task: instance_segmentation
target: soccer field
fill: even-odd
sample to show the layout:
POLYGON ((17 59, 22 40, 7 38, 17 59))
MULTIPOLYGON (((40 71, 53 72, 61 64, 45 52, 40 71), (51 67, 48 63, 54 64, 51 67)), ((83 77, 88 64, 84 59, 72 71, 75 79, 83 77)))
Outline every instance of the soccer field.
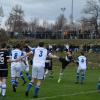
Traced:
MULTIPOLYGON (((54 68, 54 78, 50 78, 48 76, 43 83, 40 90, 39 94, 39 98, 35 99, 38 100, 57 100, 55 99, 60 100, 98 100, 100 97, 100 93, 97 92, 97 84, 98 78, 100 74, 100 70, 99 69, 95 69, 91 70, 92 69, 87 70, 86 74, 85 83, 86 84, 76 84, 74 83, 75 81, 76 68, 74 67, 70 67, 67 69, 65 71, 63 79, 61 82, 62 83, 57 83, 57 81, 59 73, 59 66, 58 68, 54 68)), ((18 89, 17 87, 17 92, 15 93, 12 92, 12 90, 10 82, 10 78, 8 78, 7 89, 7 96, 4 98, 3 99, 8 100, 36 100, 32 97, 33 95, 33 89, 35 88, 32 88, 30 92, 29 97, 27 97, 23 94, 25 94, 26 86, 22 86, 22 83, 20 79, 20 83, 18 89)), ((2 97, 1 99, 0 100, 2 100, 2 97)))
MULTIPOLYGON (((92 53, 94 54, 87 54, 88 58, 89 61, 93 63, 88 64, 88 68, 86 72, 85 83, 83 84, 75 84, 76 74, 76 64, 70 64, 68 68, 65 69, 63 80, 62 79, 61 83, 57 83, 58 78, 59 74, 60 66, 61 65, 57 60, 53 60, 53 66, 54 71, 53 78, 46 77, 46 78, 41 86, 39 93, 39 97, 37 99, 33 98, 34 86, 31 90, 28 97, 25 96, 25 93, 26 87, 29 81, 27 79, 27 84, 23 86, 22 85, 22 81, 23 80, 19 79, 19 85, 17 89, 17 91, 15 94, 12 90, 10 76, 10 70, 9 71, 9 76, 7 82, 7 91, 5 99, 0 96, 0 100, 98 100, 100 97, 100 93, 97 92, 97 89, 98 79, 100 75, 100 66, 98 66, 100 58, 99 54, 92 53), (93 68, 93 69, 90 68, 94 67, 93 68)), ((58 54, 58 53, 56 54, 62 56, 62 53, 58 54)), ((77 54, 74 54, 74 55, 76 59, 77 54)), ((9 68, 10 69, 10 66, 9 68)))

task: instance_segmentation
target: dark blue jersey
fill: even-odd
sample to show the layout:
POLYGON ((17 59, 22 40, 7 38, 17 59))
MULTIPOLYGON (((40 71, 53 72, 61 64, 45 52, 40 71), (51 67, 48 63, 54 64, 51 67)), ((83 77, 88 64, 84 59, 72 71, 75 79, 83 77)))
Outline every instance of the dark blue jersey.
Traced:
POLYGON ((7 66, 7 62, 8 56, 9 54, 7 50, 0 50, 0 70, 9 68, 7 66))

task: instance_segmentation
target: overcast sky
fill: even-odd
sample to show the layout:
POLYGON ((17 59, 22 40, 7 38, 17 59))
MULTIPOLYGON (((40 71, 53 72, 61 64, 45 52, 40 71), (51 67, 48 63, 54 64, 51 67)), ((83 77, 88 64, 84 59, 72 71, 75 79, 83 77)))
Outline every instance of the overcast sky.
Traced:
MULTIPOLYGON (((51 21, 55 21, 55 20, 59 14, 61 14, 62 13, 61 8, 63 7, 67 8, 66 9, 64 13, 66 18, 69 19, 71 12, 71 2, 72 0, 5 0, 0 0, 0 3, 3 7, 4 12, 4 16, 3 21, 7 19, 9 15, 9 13, 10 13, 13 6, 17 4, 21 5, 23 10, 24 10, 25 18, 26 20, 30 21, 30 19, 37 17, 40 19, 45 19, 51 21)), ((87 0, 74 0, 72 1, 74 1, 74 20, 78 20, 81 16, 82 14, 81 12, 86 3, 87 0)))

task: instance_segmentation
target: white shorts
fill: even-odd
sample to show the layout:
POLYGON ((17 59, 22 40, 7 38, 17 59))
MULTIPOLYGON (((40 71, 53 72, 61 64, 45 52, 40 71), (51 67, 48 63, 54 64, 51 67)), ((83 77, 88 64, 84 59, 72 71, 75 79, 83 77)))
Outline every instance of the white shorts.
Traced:
POLYGON ((44 67, 35 67, 35 65, 32 69, 32 78, 41 79, 43 79, 44 75, 44 67))
POLYGON ((84 75, 86 71, 86 68, 82 68, 78 67, 77 72, 78 73, 82 72, 84 75))
POLYGON ((21 71, 25 71, 24 70, 27 72, 29 72, 29 65, 25 65, 24 62, 21 62, 21 71))
POLYGON ((19 62, 16 63, 11 65, 11 77, 20 77, 21 67, 21 63, 17 63, 19 62))

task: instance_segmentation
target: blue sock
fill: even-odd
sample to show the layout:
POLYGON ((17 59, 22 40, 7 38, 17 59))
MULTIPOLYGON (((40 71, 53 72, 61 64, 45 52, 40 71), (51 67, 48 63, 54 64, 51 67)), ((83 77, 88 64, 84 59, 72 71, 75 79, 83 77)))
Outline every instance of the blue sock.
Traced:
POLYGON ((81 82, 85 81, 84 80, 84 76, 85 77, 83 73, 81 77, 81 82))
POLYGON ((98 91, 100 91, 100 79, 98 82, 98 91))
POLYGON ((35 86, 34 95, 34 96, 38 96, 38 91, 39 93, 40 86, 35 86))
POLYGON ((15 80, 16 87, 18 87, 18 82, 15 80))
POLYGON ((26 71, 26 75, 31 82, 31 75, 27 72, 26 71))
POLYGON ((24 83, 26 82, 22 72, 21 70, 20 75, 20 76, 24 83))
POLYGON ((28 91, 29 92, 33 84, 31 83, 33 82, 30 82, 27 87, 26 91, 28 91))
POLYGON ((77 83, 79 80, 79 73, 77 73, 76 77, 77 83))
POLYGON ((11 82, 12 85, 16 85, 16 80, 14 79, 12 79, 11 82))

